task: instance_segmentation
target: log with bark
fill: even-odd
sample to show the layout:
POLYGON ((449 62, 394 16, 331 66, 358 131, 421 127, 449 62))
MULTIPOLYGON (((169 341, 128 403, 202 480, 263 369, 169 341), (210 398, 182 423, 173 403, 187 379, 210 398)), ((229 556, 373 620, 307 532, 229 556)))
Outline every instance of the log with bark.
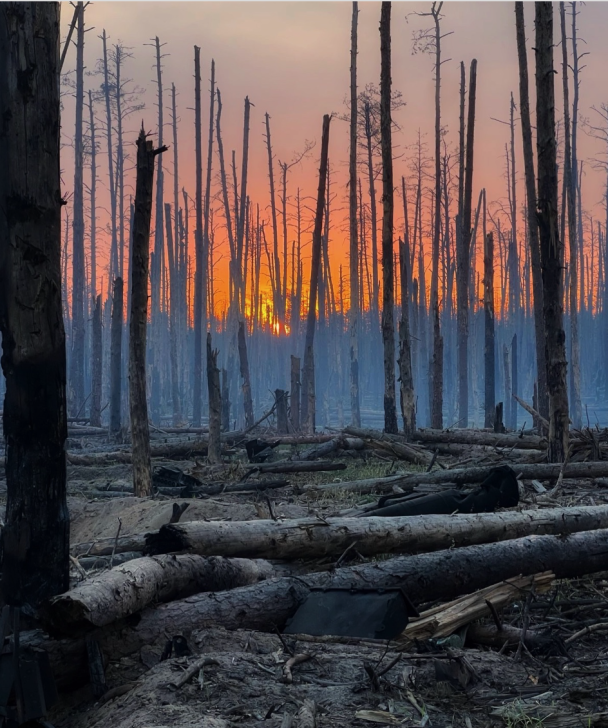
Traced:
POLYGON ((532 435, 503 434, 480 430, 463 429, 455 430, 443 430, 421 429, 414 434, 413 439, 424 444, 464 444, 503 447, 512 447, 518 449, 540 449, 547 447, 547 439, 532 435))
MULTIPOLYGON (((571 578, 608 569, 608 530, 603 529, 566 536, 532 536, 499 543, 471 546, 415 556, 400 557, 352 567, 341 568, 331 573, 269 579, 253 585, 210 594, 200 594, 144 610, 135 626, 129 627, 122 621, 94 631, 92 635, 104 652, 116 659, 136 652, 145 645, 159 645, 165 641, 167 629, 173 634, 186 633, 212 626, 222 626, 227 629, 253 629, 263 631, 282 629, 312 587, 379 586, 403 588, 414 603, 453 599, 459 596, 517 576, 552 570, 557 578, 571 578)), ((61 686, 81 681, 86 648, 83 640, 50 640, 39 632, 28 636, 28 643, 48 650, 53 669, 61 686)))
POLYGON ((44 627, 51 633, 75 635, 88 631, 95 627, 101 627, 140 611, 149 605, 184 598, 198 592, 209 591, 222 591, 254 583, 275 575, 273 568, 268 562, 248 559, 225 559, 221 557, 205 557, 188 554, 179 556, 155 556, 136 559, 86 580, 73 589, 49 600, 39 611, 44 627))
POLYGON ((375 449, 385 450, 398 458, 403 459, 416 464, 429 466, 433 458, 433 454, 418 446, 406 443, 403 437, 378 431, 349 426, 344 429, 346 433, 355 437, 362 439, 375 449))
POLYGON ((318 472, 325 471, 334 471, 346 469, 347 465, 344 463, 337 463, 330 461, 315 461, 311 462, 285 461, 278 461, 269 463, 260 463, 248 469, 248 475, 255 472, 274 473, 318 472))
POLYGON ((430 515, 417 517, 387 517, 310 519, 235 521, 196 521, 163 525, 158 532, 145 535, 146 548, 153 554, 185 551, 202 555, 241 556, 271 559, 309 559, 340 555, 353 544, 361 555, 369 556, 384 553, 407 553, 426 552, 475 544, 490 543, 534 535, 565 535, 577 532, 608 528, 608 505, 570 508, 557 508, 487 514, 430 515))

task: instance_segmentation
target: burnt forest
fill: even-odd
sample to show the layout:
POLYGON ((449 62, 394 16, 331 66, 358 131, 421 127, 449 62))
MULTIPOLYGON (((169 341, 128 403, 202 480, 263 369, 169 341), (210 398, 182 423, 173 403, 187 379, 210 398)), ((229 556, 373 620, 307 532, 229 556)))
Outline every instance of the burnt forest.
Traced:
POLYGON ((584 728, 608 726, 608 187, 607 2, 246 2, 99 2, 0 2, 0 502, 0 728, 363 728, 370 725, 452 728, 584 728))

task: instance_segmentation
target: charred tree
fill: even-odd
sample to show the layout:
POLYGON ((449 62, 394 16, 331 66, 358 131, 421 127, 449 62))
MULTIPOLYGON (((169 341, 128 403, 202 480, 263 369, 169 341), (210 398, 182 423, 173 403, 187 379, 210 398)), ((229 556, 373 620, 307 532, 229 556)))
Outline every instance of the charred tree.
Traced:
POLYGON ((300 401, 301 393, 300 370, 300 358, 291 355, 290 383, 290 419, 293 431, 298 432, 300 428, 300 401))
POLYGON ((569 422, 566 374, 567 369, 563 320, 563 303, 562 253, 563 243, 559 238, 558 227, 557 179, 553 50, 553 11, 551 2, 537 2, 535 6, 536 45, 536 65, 538 184, 538 219, 543 288, 543 309, 546 338, 547 381, 549 396, 549 439, 548 456, 549 462, 564 462, 568 454, 569 422))
POLYGON ((85 402, 84 372, 85 368, 85 299, 84 294, 85 280, 84 231, 83 136, 84 87, 84 2, 78 2, 79 9, 77 27, 76 58, 76 117, 74 143, 74 177, 72 259, 72 345, 70 368, 70 397, 72 416, 78 416, 85 402))
POLYGON ((385 421, 384 428, 387 433, 398 433, 395 394, 395 347, 394 324, 394 285, 393 262, 393 181, 391 123, 391 53, 390 36, 391 2, 382 2, 380 26, 381 48, 381 137, 382 159, 383 197, 382 254, 383 284, 382 334, 384 349, 384 413, 385 421))
POLYGON ((165 203, 165 218, 169 271, 170 290, 171 292, 169 309, 170 349, 171 393, 173 421, 174 426, 181 425, 181 405, 179 393, 178 366, 178 330, 177 318, 178 314, 177 297, 178 284, 176 247, 173 239, 172 216, 170 203, 165 203))
POLYGON ((142 126, 137 142, 137 175, 132 240, 131 299, 129 349, 129 388, 134 494, 142 497, 151 495, 151 473, 149 428, 146 389, 146 335, 148 312, 149 245, 155 157, 162 152, 165 148, 154 149, 152 142, 147 140, 142 126))
POLYGON ((359 267, 359 248, 357 221, 357 105, 357 79, 358 3, 353 1, 351 36, 350 123, 349 182, 349 227, 350 241, 349 254, 350 288, 350 390, 351 422, 352 426, 360 426, 359 379, 359 356, 358 349, 360 300, 358 271, 359 267))
POLYGON ((209 401, 209 424, 208 457, 210 464, 216 464, 221 463, 221 431, 222 409, 222 400, 220 384, 220 372, 217 366, 217 359, 218 351, 212 349, 211 333, 207 333, 206 350, 207 366, 206 364, 209 401))
MULTIPOLYGON (((581 429, 582 419, 580 381, 580 348, 578 326, 578 315, 577 296, 578 280, 576 198, 577 191, 575 180, 573 180, 573 165, 575 161, 575 156, 573 148, 574 140, 574 132, 571 136, 569 101, 567 38, 565 20, 565 3, 560 1, 560 17, 562 56, 562 68, 564 115, 564 183, 566 194, 568 225, 569 253, 569 303, 570 325, 570 388, 572 419, 574 427, 581 429)), ((565 228, 562 233, 565 240, 565 228)), ((583 270, 580 275, 585 275, 583 270)))
POLYGON ((549 407, 548 400, 544 318, 543 309, 543 286, 538 221, 536 210, 536 195, 534 161, 530 112, 527 53, 524 20, 523 2, 515 2, 516 26, 519 70, 520 107, 526 191, 527 227, 532 273, 533 306, 538 385, 538 405, 541 416, 548 418, 549 407))
POLYGON ((485 412, 484 427, 489 428, 493 427, 495 415, 495 334, 494 311, 494 253, 493 232, 486 235, 484 242, 484 320, 485 324, 484 337, 485 400, 484 407, 485 412))
POLYGON ((411 340, 409 324, 408 305, 409 298, 408 279, 409 252, 405 242, 400 241, 399 250, 401 290, 401 318, 399 324, 399 356, 398 360, 400 377, 400 403, 405 439, 410 440, 416 429, 416 412, 411 351, 411 340))
POLYGON ((469 326, 469 287, 471 228, 471 217, 473 170, 474 127, 475 121, 476 74, 477 60, 472 59, 470 69, 468 112, 466 135, 466 159, 460 239, 460 247, 457 253, 457 290, 458 386, 459 418, 461 426, 468 427, 468 354, 469 326))
POLYGON ((324 115, 323 120, 323 127, 318 189, 314 230, 308 307, 301 394, 301 422, 308 433, 314 433, 315 425, 315 387, 314 354, 313 348, 316 319, 317 297, 321 255, 323 216, 327 175, 329 140, 330 115, 324 115))
POLYGON ((245 426, 248 428, 253 426, 253 408, 250 377, 246 341, 245 321, 240 321, 238 327, 238 344, 240 364, 240 372, 242 380, 242 388, 245 417, 245 426))
POLYGON ((114 281, 112 301, 110 342, 110 403, 109 434, 110 438, 119 438, 121 431, 121 414, 122 382, 121 371, 122 349, 123 308, 124 292, 123 279, 117 277, 114 281))
POLYGON ((90 292, 91 302, 95 301, 97 297, 97 275, 96 228, 96 190, 97 176, 96 153, 97 153, 94 115, 93 108, 92 92, 89 90, 88 94, 90 115, 89 124, 90 161, 91 179, 89 191, 90 193, 90 217, 91 221, 90 230, 90 292))
POLYGON ((101 295, 99 295, 96 300, 95 308, 93 314, 92 328, 91 376, 90 422, 91 427, 101 427, 101 404, 102 382, 102 312, 101 295))
POLYGON ((66 389, 66 354, 61 295, 61 200, 60 183, 59 3, 4 2, 0 7, 0 57, 4 60, 0 79, 0 112, 4 126, 0 139, 0 240, 0 328, 3 348, 2 367, 6 382, 3 425, 6 448, 5 468, 7 485, 6 522, 2 529, 2 600, 11 605, 36 607, 43 600, 66 590, 69 585, 69 517, 66 499, 66 457, 64 448, 67 435, 66 389))

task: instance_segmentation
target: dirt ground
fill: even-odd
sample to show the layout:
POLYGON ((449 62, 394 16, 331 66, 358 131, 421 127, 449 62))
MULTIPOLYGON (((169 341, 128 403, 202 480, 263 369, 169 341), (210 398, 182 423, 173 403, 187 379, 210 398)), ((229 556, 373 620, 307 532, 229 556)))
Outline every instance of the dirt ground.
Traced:
MULTIPOLYGON (((541 651, 505 650, 468 644, 465 632, 451 637, 445 645, 422 643, 409 653, 401 653, 381 641, 325 641, 243 631, 229 632, 219 627, 184 635, 192 655, 160 661, 160 648, 143 648, 140 654, 108 662, 106 678, 110 691, 101 699, 93 698, 90 686, 64 696, 48 718, 56 728, 119 727, 124 728, 203 727, 286 728, 290 726, 352 726, 381 725, 475 727, 489 726, 526 727, 608 726, 608 575, 602 573, 580 581, 558 582, 550 592, 534 598, 526 608, 526 594, 502 613, 503 622, 521 627, 527 610, 530 630, 543 629, 550 637, 541 651), (568 636, 599 623, 599 628, 566 644, 568 636), (192 676, 184 685, 174 685, 190 667, 192 676), (296 664, 289 670, 286 663, 296 655, 296 664)), ((373 498, 336 491, 318 498, 302 493, 300 485, 313 482, 345 481, 386 475, 410 468, 406 464, 373 458, 346 460, 346 471, 289 476, 289 486, 257 493, 228 493, 206 498, 178 499, 161 496, 140 500, 108 488, 130 488, 130 466, 119 464, 93 467, 69 466, 69 499, 72 544, 115 538, 120 523, 120 536, 154 531, 169 521, 174 501, 190 503, 181 520, 246 520, 274 516, 290 518, 314 513, 326 516, 373 498)), ((608 503, 608 489, 590 485, 587 490, 565 484, 558 494, 537 495, 528 483, 520 507, 608 503)), ((169 463, 205 479, 204 462, 183 460, 169 463)), ((243 472, 232 466, 223 474, 227 482, 239 480, 243 472)), ((328 568, 327 562, 306 568, 328 568)), ((289 456, 289 447, 277 456, 289 456)), ((223 475, 214 470, 214 481, 223 475)))

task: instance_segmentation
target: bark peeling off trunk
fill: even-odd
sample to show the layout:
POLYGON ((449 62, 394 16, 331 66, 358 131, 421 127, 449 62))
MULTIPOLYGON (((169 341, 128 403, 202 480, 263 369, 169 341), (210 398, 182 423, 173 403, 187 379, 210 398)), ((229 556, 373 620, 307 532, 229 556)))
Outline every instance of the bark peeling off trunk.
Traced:
POLYGON ((2 533, 2 597, 7 602, 18 605, 37 605, 41 600, 65 590, 68 585, 69 517, 66 502, 66 466, 64 444, 67 436, 65 335, 62 314, 60 249, 61 243, 61 206, 59 152, 59 3, 9 3, 0 5, 0 56, 4 60, 0 77, 0 115, 4 122, 0 145, 0 327, 3 347, 2 366, 6 381, 3 424, 6 441, 7 506, 5 526, 2 533))
POLYGON ((90 630, 94 627, 102 627, 139 611, 152 604, 179 599, 204 591, 222 591, 258 582, 274 575, 273 567, 268 562, 245 559, 225 559, 221 557, 205 557, 188 554, 179 556, 168 556, 144 557, 136 559, 87 580, 73 589, 50 600, 42 609, 43 624, 54 633, 79 634, 90 630))

